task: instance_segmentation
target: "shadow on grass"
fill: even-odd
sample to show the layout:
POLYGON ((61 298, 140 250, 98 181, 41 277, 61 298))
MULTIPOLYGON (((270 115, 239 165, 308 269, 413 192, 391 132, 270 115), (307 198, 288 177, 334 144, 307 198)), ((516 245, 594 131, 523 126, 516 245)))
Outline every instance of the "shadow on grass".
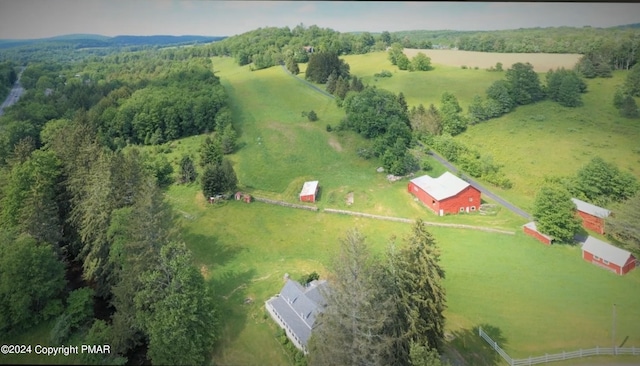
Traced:
MULTIPOLYGON (((445 345, 445 354, 452 366, 461 366, 465 365, 482 366, 495 366, 505 364, 502 358, 479 334, 477 325, 471 329, 463 329, 453 332, 449 338, 450 339, 445 345)), ((481 324, 480 326, 486 334, 488 334, 503 350, 507 343, 506 339, 499 328, 488 324, 481 324)))
POLYGON ((219 318, 223 331, 222 335, 225 340, 224 342, 234 341, 245 327, 248 313, 246 291, 247 286, 256 275, 254 268, 243 272, 228 271, 214 277, 209 283, 215 295, 219 308, 219 318))
POLYGON ((212 234, 208 235, 197 234, 190 232, 186 232, 182 235, 184 240, 192 251, 195 259, 199 262, 208 266, 210 271, 215 271, 216 267, 225 265, 234 258, 245 248, 239 245, 226 245, 220 241, 220 236, 212 234))

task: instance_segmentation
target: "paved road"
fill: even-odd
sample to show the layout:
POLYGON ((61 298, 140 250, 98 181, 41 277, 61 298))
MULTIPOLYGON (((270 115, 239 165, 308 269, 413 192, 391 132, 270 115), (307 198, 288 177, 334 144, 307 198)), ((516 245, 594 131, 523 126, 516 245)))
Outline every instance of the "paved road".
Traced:
MULTIPOLYGON (((428 153, 445 166, 451 171, 460 175, 464 179, 484 194, 518 215, 531 221, 532 216, 523 210, 506 201, 487 189, 471 178, 459 172, 458 169, 442 157, 431 151, 428 153)), ((281 65, 284 71, 293 77, 326 96, 336 99, 335 96, 319 88, 315 85, 303 79, 295 77, 284 65, 281 65)), ((420 143, 423 147, 425 146, 421 143, 420 143)))
MULTIPOLYGON (((519 208, 498 196, 494 193, 489 190, 470 177, 462 173, 455 167, 449 162, 439 155, 432 151, 427 152, 435 159, 437 160, 445 166, 452 172, 457 174, 470 184, 479 190, 485 195, 491 198, 497 202, 511 211, 524 218, 531 220, 532 216, 523 210, 519 208)), ((423 147, 425 146, 421 143, 420 143, 423 147)))
POLYGON ((22 68, 17 76, 17 79, 14 85, 9 94, 5 100, 0 107, 0 116, 4 114, 4 109, 16 103, 24 92, 24 88, 20 85, 20 78, 25 67, 22 68))

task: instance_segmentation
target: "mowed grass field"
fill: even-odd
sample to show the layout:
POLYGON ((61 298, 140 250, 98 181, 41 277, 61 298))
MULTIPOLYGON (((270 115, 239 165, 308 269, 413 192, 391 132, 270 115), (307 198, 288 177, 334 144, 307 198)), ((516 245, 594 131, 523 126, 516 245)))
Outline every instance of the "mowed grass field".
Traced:
MULTIPOLYGON (((572 247, 546 247, 520 233, 512 236, 457 229, 431 227, 442 251, 441 263, 446 272, 445 285, 448 297, 447 332, 455 336, 451 342, 471 364, 493 364, 492 354, 476 336, 475 330, 478 325, 492 332, 504 349, 516 358, 595 346, 608 346, 611 341, 611 303, 619 304, 617 311, 617 327, 618 341, 628 346, 640 346, 640 318, 637 309, 640 304, 640 270, 621 278, 582 261, 579 249, 572 247)), ((330 273, 329 262, 337 251, 339 240, 349 228, 357 227, 364 234, 375 253, 382 254, 392 236, 397 236, 399 244, 409 232, 411 225, 298 210, 256 202, 249 204, 233 201, 218 206, 206 204, 197 187, 172 186, 167 195, 174 207, 182 212, 185 239, 193 253, 197 265, 210 283, 219 300, 224 330, 221 341, 214 353, 215 364, 228 365, 286 364, 290 362, 275 340, 275 327, 270 319, 265 317, 264 302, 281 289, 285 272, 295 279, 315 270, 325 279, 330 273)))
MULTIPOLYGON (((582 261, 579 249, 571 247, 546 247, 518 232, 523 221, 502 210, 495 216, 466 215, 438 218, 413 200, 406 192, 406 182, 388 183, 381 174, 375 173, 376 163, 356 158, 355 148, 366 142, 348 133, 340 135, 326 132, 323 126, 339 122, 342 113, 332 101, 287 75, 280 67, 254 72, 235 65, 229 58, 214 58, 214 65, 230 95, 236 124, 241 133, 241 149, 231 156, 238 174, 240 188, 254 193, 294 202, 304 179, 319 179, 321 187, 319 208, 334 207, 394 216, 502 227, 517 231, 516 235, 493 234, 477 231, 435 227, 431 228, 442 250, 442 264, 447 274, 445 285, 448 293, 447 330, 454 338, 450 341, 470 364, 500 364, 493 353, 476 336, 475 327, 484 326, 513 357, 520 357, 595 346, 611 344, 611 304, 619 303, 617 332, 620 344, 640 346, 640 292, 640 270, 621 278, 582 261), (311 123, 301 116, 301 110, 317 111, 321 121, 311 123), (347 207, 343 199, 350 190, 355 194, 355 205, 347 207)), ((278 207, 257 202, 249 204, 233 201, 218 205, 207 204, 196 184, 189 186, 171 186, 166 195, 174 208, 181 213, 185 240, 194 254, 194 260, 215 291, 220 303, 223 328, 222 340, 212 354, 217 365, 279 365, 292 363, 274 337, 276 327, 265 314, 264 301, 281 290, 285 272, 295 279, 314 270, 325 278, 330 275, 329 263, 347 229, 356 227, 364 233, 375 253, 382 254, 391 237, 404 238, 411 225, 278 207)), ((183 152, 196 153, 202 137, 193 137, 176 142, 170 157, 174 161, 183 152)))

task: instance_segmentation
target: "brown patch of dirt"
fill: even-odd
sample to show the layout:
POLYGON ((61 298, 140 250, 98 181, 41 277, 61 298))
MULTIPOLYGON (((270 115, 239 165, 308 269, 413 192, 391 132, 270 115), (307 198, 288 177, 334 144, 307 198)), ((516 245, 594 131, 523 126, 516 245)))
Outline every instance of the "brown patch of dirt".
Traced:
POLYGON ((451 66, 466 66, 472 68, 477 67, 481 69, 486 69, 496 65, 497 62, 502 62, 504 70, 508 69, 515 63, 519 62, 532 64, 536 72, 546 72, 550 69, 554 69, 562 67, 568 69, 572 69, 582 55, 578 54, 560 54, 538 53, 503 53, 451 50, 413 49, 404 49, 404 53, 410 58, 414 57, 420 51, 430 58, 432 63, 451 66))
POLYGON ((340 143, 332 136, 331 136, 328 141, 329 145, 336 150, 336 151, 341 152, 343 149, 340 143))

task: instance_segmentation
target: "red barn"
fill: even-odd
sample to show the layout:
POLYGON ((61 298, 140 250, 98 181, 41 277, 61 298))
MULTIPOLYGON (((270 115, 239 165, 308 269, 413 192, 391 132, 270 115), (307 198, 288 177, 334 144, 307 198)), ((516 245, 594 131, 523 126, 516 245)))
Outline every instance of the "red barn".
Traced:
POLYGON ((448 172, 446 172, 436 179, 426 175, 411 180, 408 185, 408 191, 422 201, 423 203, 437 214, 441 216, 445 214, 453 214, 461 212, 473 212, 480 208, 481 200, 481 194, 479 190, 472 186, 467 182, 448 172))
POLYGON ((611 271, 617 274, 622 275, 627 273, 635 268, 636 258, 629 252, 602 241, 593 237, 589 236, 582 246, 582 255, 583 259, 596 265, 611 271))
POLYGON ((318 190, 318 181, 309 181, 304 183, 302 190, 299 196, 300 201, 310 202, 314 202, 316 201, 316 197, 318 190))
POLYGON ((572 197, 572 200, 576 206, 577 210, 577 214, 582 220, 584 228, 591 230, 600 234, 604 234, 605 224, 605 218, 611 215, 611 211, 580 200, 572 197))
POLYGON ((528 235, 533 237, 541 242, 546 245, 551 245, 554 239, 550 236, 542 233, 538 231, 535 222, 532 221, 524 225, 523 224, 523 229, 524 233, 528 235))

